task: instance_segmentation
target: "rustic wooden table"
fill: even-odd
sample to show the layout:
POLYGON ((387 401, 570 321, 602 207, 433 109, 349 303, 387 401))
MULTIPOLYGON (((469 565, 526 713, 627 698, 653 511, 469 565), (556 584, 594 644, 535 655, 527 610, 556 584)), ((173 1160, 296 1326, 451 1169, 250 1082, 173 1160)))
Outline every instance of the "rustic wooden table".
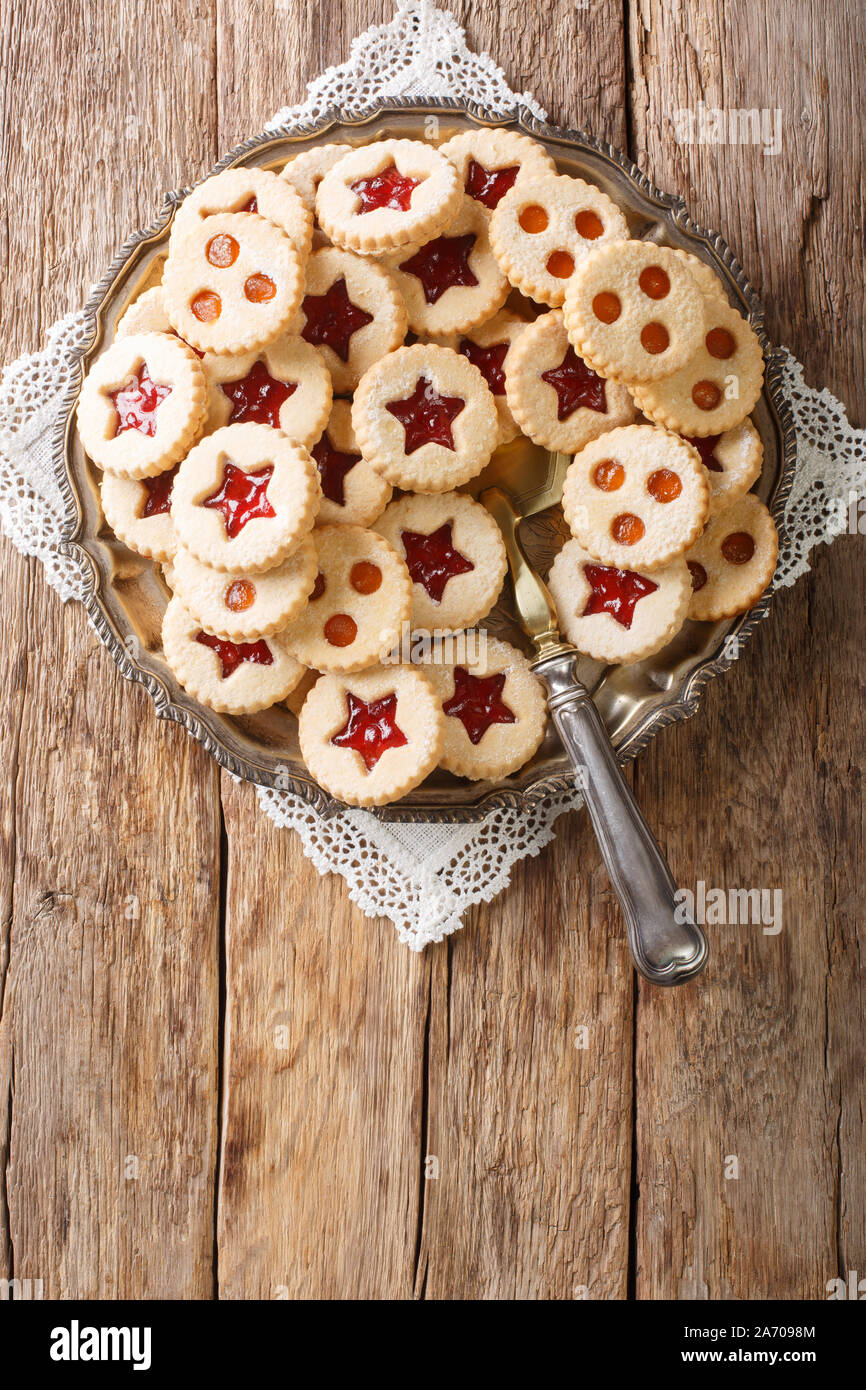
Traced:
MULTIPOLYGON (((597 848, 582 816, 561 823, 556 842, 448 942, 413 957, 385 921, 369 922, 349 903, 342 879, 317 877, 292 834, 278 831, 182 730, 158 723, 142 690, 124 683, 74 607, 62 608, 32 563, 3 542, 0 757, 0 1003, 0 1275, 43 1280, 44 1297, 569 1298, 823 1298, 827 1279, 866 1266, 862 926, 863 540, 850 536, 815 556, 812 575, 780 596, 738 665, 709 689, 698 717, 663 733, 635 766, 634 785, 682 883, 782 889, 785 915, 778 936, 749 925, 716 928, 711 966, 701 982, 669 994, 636 984, 597 848)), ((763 296, 772 333, 864 421, 863 106, 856 72, 866 33, 860 1, 555 0, 480 6, 451 4, 475 48, 493 53, 517 90, 531 89, 559 123, 583 127, 627 150, 660 186, 683 193, 698 221, 723 231, 763 296), (779 110, 780 146, 677 144, 674 115, 699 105, 779 110)), ((39 344, 53 319, 78 304, 130 230, 151 218, 164 190, 195 179, 347 50, 354 34, 391 16, 390 0, 12 0, 0 18, 0 158, 7 195, 0 231, 3 359, 39 344)))

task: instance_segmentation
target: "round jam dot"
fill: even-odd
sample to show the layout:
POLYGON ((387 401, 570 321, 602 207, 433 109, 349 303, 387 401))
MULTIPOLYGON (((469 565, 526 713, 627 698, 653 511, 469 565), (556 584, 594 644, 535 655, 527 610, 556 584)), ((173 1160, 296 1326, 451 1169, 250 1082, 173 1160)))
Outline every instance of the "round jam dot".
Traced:
POLYGON ((309 601, 313 601, 318 599, 324 594, 326 585, 324 574, 320 570, 317 574, 314 585, 309 597, 309 601))
POLYGON ((247 300, 253 303, 259 303, 266 302, 274 298, 276 294, 276 286, 272 279, 263 273, 255 273, 245 280, 244 293, 247 300))
POLYGON ((593 313, 598 320, 607 324, 611 324, 619 318, 621 311, 621 304, 619 299, 613 292, 601 292, 595 296, 592 305, 593 313))
POLYGON ((350 615, 338 613, 331 616, 324 625, 324 634, 327 641, 335 647, 346 647, 354 642, 357 634, 357 625, 350 615))
POLYGON ((546 269, 555 278, 568 279, 574 272, 574 260, 569 253, 556 249, 547 260, 546 269))
POLYGON ((670 290, 670 279, 662 267, 655 265, 644 267, 639 277, 639 285, 642 291, 649 297, 656 300, 666 297, 670 290))
POLYGON ((350 575, 350 582, 352 586, 358 593, 366 595, 376 592, 380 588, 382 581, 382 573, 378 566, 368 561, 359 561, 352 568, 350 575))
POLYGON ((206 247, 206 258, 211 265, 218 268, 226 268, 235 263, 240 251, 239 243, 234 237, 226 233, 220 233, 210 239, 206 247))
POLYGON ((538 234, 546 229, 549 221, 548 216, 543 207, 534 204, 526 206, 520 213, 518 219, 519 224, 524 231, 531 234, 538 234))
POLYGON ((625 472, 623 466, 615 460, 609 459, 598 463, 593 471, 592 480, 599 489, 606 492, 610 492, 620 489, 625 479, 625 472))
POLYGON ((707 334, 705 340, 706 349, 711 356, 717 359, 727 359, 733 355, 736 345, 732 335, 726 329, 717 327, 710 330, 707 334))
POLYGON ((250 608, 255 600, 256 592, 254 584, 246 578, 233 581, 227 588, 225 595, 225 604, 228 609, 234 612, 241 612, 250 608))
POLYGON ((705 569, 699 562, 691 561, 687 561, 687 565, 691 578, 693 593, 701 589, 706 585, 708 577, 705 569))
POLYGON ((611 525, 611 535, 614 541, 625 546, 630 546, 641 540, 645 533, 645 526, 639 517, 629 513, 624 513, 615 517, 611 525))
POLYGON ((753 537, 749 533, 743 532, 730 533, 722 542, 721 547, 722 556, 731 564, 740 565, 747 563, 753 557, 755 550, 755 545, 753 537))
POLYGON ((603 234, 604 226, 600 218, 593 210, 583 209, 576 214, 574 221, 575 227, 579 235, 587 240, 595 240, 603 234))
POLYGON ((702 410, 709 411, 714 409, 719 405, 721 398, 721 393, 719 389, 714 383, 707 380, 701 380, 695 384, 692 390, 692 399, 695 405, 702 410))
POLYGON ((682 491, 682 484, 678 474, 665 468, 652 473, 647 481, 647 489, 656 501, 660 503, 668 503, 679 497, 682 491))
POLYGON ((206 323, 215 321, 219 318, 221 311, 221 298, 216 292, 204 290, 198 293, 190 302, 190 309, 194 316, 201 322, 206 323))
POLYGON ((640 341, 645 351, 652 355, 656 355, 666 350, 669 345, 669 335, 665 327, 657 322, 650 322, 644 326, 641 332, 640 341))

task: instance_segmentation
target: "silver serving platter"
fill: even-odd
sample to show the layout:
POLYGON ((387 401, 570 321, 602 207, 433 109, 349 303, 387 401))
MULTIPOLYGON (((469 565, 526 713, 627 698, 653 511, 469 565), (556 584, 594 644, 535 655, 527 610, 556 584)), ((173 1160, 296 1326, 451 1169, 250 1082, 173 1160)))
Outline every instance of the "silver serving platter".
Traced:
MULTIPOLYGON (((168 594, 157 565, 130 552, 107 528, 99 502, 99 473, 83 453, 73 423, 80 382, 95 356, 112 341, 118 318, 138 295, 160 279, 170 225, 187 189, 168 194, 156 222, 130 236, 86 304, 89 331, 80 353, 80 371, 66 398, 54 442, 54 463, 68 514, 60 549, 81 561, 87 575, 86 607, 95 628, 125 677, 142 683, 152 696, 158 716, 178 721, 232 774, 260 785, 294 791, 325 816, 341 808, 309 775, 299 756, 296 717, 283 705, 249 717, 227 717, 205 709, 178 685, 162 657, 160 629, 168 594)), ((632 235, 687 249, 710 264, 726 285, 732 303, 750 317, 766 357, 765 389, 753 415, 764 444, 764 468, 756 490, 768 504, 780 529, 793 475, 796 445, 791 413, 782 393, 780 355, 766 339, 763 311, 740 265, 719 235, 700 228, 688 217, 683 200, 661 192, 622 153, 580 132, 549 126, 518 105, 504 118, 495 118, 479 107, 406 99, 384 103, 362 120, 335 110, 313 125, 261 134, 230 151, 213 172, 238 164, 279 169, 288 158, 306 148, 336 140, 354 145, 397 135, 442 141, 474 125, 519 130, 546 145, 561 171, 601 186, 624 210, 632 235)), ((627 667, 603 667, 587 660, 583 672, 622 762, 634 757, 664 725, 695 714, 705 682, 728 667, 770 605, 767 593, 745 616, 717 624, 687 623, 670 645, 650 659, 627 667)), ((400 802, 376 813, 387 820, 477 821, 495 806, 529 807, 572 786, 572 772, 552 727, 535 757, 519 773, 498 782, 472 783, 438 771, 400 802)), ((524 524, 527 553, 545 575, 566 533, 558 507, 524 524)), ((527 643, 513 619, 507 587, 485 627, 526 649, 527 643)))

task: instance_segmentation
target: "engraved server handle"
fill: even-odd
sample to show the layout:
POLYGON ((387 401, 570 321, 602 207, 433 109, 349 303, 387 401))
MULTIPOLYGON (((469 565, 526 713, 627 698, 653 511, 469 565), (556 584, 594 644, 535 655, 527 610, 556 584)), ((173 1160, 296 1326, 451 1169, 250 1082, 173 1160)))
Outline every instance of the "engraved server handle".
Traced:
POLYGON ((667 863, 622 774, 602 720, 588 692, 575 676, 575 651, 560 647, 556 653, 533 661, 533 668, 546 686, 551 714, 561 739, 578 776, 577 784, 582 791, 608 873, 625 919, 629 943, 636 968, 647 980, 660 985, 677 985, 697 975, 707 962, 708 943, 702 930, 675 901, 676 885, 667 863))

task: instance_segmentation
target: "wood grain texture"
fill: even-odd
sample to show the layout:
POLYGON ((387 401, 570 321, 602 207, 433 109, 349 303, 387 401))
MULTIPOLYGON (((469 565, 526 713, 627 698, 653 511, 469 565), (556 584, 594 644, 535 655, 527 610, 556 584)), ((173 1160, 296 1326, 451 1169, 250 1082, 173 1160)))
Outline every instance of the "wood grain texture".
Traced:
MULTIPOLYGON (((863 579, 857 538, 817 556, 813 575, 780 598, 739 664, 710 690, 696 720, 666 731, 639 760, 634 784, 682 882, 783 889, 784 928, 777 937, 750 926, 717 928, 708 976, 674 995, 635 988, 619 918, 585 817, 568 816, 551 848, 518 866, 506 894, 469 914, 464 932, 417 958, 398 945, 390 922, 364 919, 338 877, 319 878, 296 839, 264 818, 252 790, 220 777, 193 740, 155 722, 148 698, 119 679, 77 611, 61 609, 37 570, 6 546, 0 626, 0 1168, 0 1275, 44 1278, 46 1296, 498 1299, 820 1296, 827 1277, 866 1265, 860 920, 863 579), (738 1156, 739 1178, 724 1178, 725 1155, 738 1156), (124 1176, 128 1154, 140 1158, 138 1180, 124 1176)), ((552 116, 625 146, 661 187, 684 193, 697 219, 724 232, 766 300, 770 329, 863 418, 862 101, 853 76, 864 36, 860 7, 646 0, 479 5, 451 4, 474 49, 490 51, 516 90, 530 89, 552 116), (698 103, 783 110, 781 153, 675 143, 673 113, 698 103)), ((164 189, 190 182, 348 51, 352 36, 392 15, 390 0, 176 0, 155 8, 121 0, 17 0, 0 13, 0 159, 10 196, 0 230, 3 358, 37 344, 54 318, 76 304, 131 228, 150 219, 164 189)))

